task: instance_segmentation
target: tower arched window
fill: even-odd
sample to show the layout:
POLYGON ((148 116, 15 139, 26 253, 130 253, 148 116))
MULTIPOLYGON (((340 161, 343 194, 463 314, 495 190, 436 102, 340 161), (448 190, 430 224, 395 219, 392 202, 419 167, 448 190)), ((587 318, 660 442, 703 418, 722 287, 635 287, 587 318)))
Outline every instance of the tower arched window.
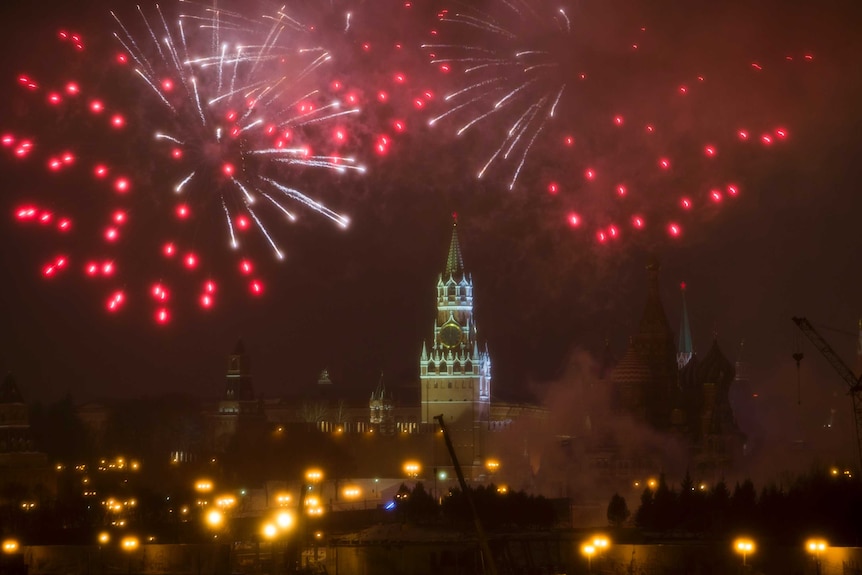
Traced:
POLYGON ((442 373, 445 373, 447 369, 447 365, 445 361, 441 361, 439 370, 441 374, 442 373))
POLYGON ((455 373, 460 373, 461 371, 461 366, 460 362, 456 360, 453 365, 453 369, 455 373))

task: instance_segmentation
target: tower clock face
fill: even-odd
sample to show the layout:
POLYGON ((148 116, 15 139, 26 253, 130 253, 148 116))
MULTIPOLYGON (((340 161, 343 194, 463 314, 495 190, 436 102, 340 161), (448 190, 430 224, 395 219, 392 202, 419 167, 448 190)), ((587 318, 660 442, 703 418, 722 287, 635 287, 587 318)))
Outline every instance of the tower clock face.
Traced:
POLYGON ((461 343, 462 335, 462 329, 456 324, 452 323, 448 323, 442 327, 439 333, 440 343, 447 348, 453 348, 457 346, 461 343))

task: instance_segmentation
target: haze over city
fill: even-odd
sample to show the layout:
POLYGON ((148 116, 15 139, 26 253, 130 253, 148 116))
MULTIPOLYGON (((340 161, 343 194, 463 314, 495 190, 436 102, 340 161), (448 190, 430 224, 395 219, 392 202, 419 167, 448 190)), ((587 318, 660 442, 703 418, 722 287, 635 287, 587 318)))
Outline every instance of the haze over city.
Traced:
MULTIPOLYGON (((698 147, 715 133, 715 123, 743 120, 786 129, 788 138, 768 149, 732 143, 718 151, 728 178, 742 189, 717 207, 704 206, 687 217, 680 238, 661 232, 663 216, 655 216, 652 231, 641 235, 627 223, 631 211, 608 207, 563 154, 546 145, 533 152, 514 190, 503 170, 477 181, 477 147, 494 150, 492 127, 458 139, 447 128, 425 125, 430 114, 374 104, 373 88, 403 68, 416 89, 432 86, 442 94, 447 89, 415 42, 394 56, 388 45, 351 63, 368 81, 344 75, 372 98, 354 131, 371 143, 392 117, 405 117, 410 129, 394 135, 387 155, 368 154, 365 176, 310 176, 302 181, 351 220, 345 230, 301 209, 299 222, 279 229, 287 259, 275 263, 263 241, 254 250, 267 285, 262 298, 251 298, 225 282, 224 296, 212 310, 177 309, 169 326, 153 322, 151 307, 133 301, 123 315, 104 312, 104 290, 73 274, 49 280, 40 277, 44 260, 56 253, 57 242, 14 221, 21 201, 52 201, 90 184, 88 178, 48 173, 41 156, 25 164, 4 153, 3 266, 7 272, 0 299, 0 368, 14 373, 28 401, 52 401, 69 393, 76 400, 157 395, 173 391, 214 398, 224 390, 225 357, 242 337, 252 358, 256 393, 268 397, 287 395, 313 382, 324 367, 346 396, 366 398, 382 376, 400 399, 415 400, 421 344, 432 336, 435 279, 443 268, 453 212, 457 212, 465 265, 474 277, 476 324, 493 360, 494 396, 543 402, 601 362, 606 341, 618 360, 637 328, 646 295, 645 264, 652 255, 661 262, 660 288, 671 326, 678 326, 681 306, 679 284, 684 281, 695 350, 704 354, 715 337, 731 362, 741 353, 760 401, 756 414, 737 414, 768 437, 825 441, 824 452, 853 456, 853 430, 847 388, 789 319, 806 315, 854 369, 861 269, 852 261, 859 249, 860 76, 857 71, 859 8, 855 3, 686 3, 655 2, 581 7, 598 27, 577 37, 587 65, 614 80, 583 91, 585 102, 597 102, 615 81, 626 90, 589 125, 590 111, 576 107, 566 118, 596 146, 588 152, 608 174, 632 158, 631 151, 599 146, 612 129, 614 105, 632 123, 654 111, 659 129, 668 128, 667 148, 698 147), (706 87, 695 106, 659 99, 702 69, 706 87), (627 30, 635 35, 646 27, 642 50, 653 50, 643 67, 621 55, 627 30), (620 239, 599 242, 595 231, 619 213, 620 239), (599 221, 574 229, 566 217, 572 211, 599 221), (798 391, 793 351, 805 352, 798 391), (548 194, 549 173, 560 176, 561 193, 548 194), (835 434, 820 435, 834 408, 835 434)), ((117 51, 109 9, 133 20, 135 13, 121 1, 52 9, 12 1, 3 7, 3 90, 13 94, 1 115, 0 130, 28 130, 59 151, 67 141, 51 141, 54 118, 37 96, 20 92, 17 76, 37 69, 46 83, 67 81, 65 70, 51 70, 59 29, 78 30, 88 44, 78 73, 110 94, 110 78, 89 68, 117 51)), ((408 43, 413 32, 434 27, 433 7, 330 2, 334 21, 345 8, 354 8, 353 28, 335 55, 361 53, 361 42, 379 35, 379 44, 408 43)), ((627 176, 647 189, 629 203, 635 211, 670 212, 668 196, 716 180, 712 171, 685 173, 665 184, 642 167, 627 176)), ((134 130, 119 140, 145 156, 129 163, 145 184, 133 193, 150 198, 129 210, 135 237, 162 234, 159 216, 145 213, 160 202, 143 175, 161 164, 147 159, 148 137, 134 130)), ((153 271, 131 238, 118 261, 127 271, 122 284, 144 294, 153 271)), ((226 268, 234 265, 208 238, 197 249, 226 268)), ((148 117, 125 104, 130 124, 148 117)), ((100 152, 92 141, 79 154, 100 152)), ((392 101, 405 95, 390 85, 392 101)))

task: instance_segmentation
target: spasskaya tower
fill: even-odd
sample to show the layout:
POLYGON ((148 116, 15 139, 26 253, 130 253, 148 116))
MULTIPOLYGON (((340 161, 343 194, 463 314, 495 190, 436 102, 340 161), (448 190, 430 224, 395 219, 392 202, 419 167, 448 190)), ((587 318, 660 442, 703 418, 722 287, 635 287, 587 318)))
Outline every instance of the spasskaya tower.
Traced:
POLYGON ((466 457, 462 464, 468 465, 482 458, 479 433, 488 425, 490 408, 491 364, 487 348, 478 344, 476 323, 473 317, 473 283, 471 275, 465 271, 458 235, 456 218, 452 227, 452 233, 445 268, 437 280, 437 311, 431 343, 424 342, 420 359, 421 419, 422 423, 434 423, 434 416, 441 415, 464 453, 458 455, 466 457))

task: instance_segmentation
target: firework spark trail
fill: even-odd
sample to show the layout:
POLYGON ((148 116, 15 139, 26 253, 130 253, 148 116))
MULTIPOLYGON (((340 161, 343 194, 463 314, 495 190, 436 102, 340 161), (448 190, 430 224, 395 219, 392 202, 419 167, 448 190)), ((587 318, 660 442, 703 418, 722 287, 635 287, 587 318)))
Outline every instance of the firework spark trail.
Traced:
MULTIPOLYGON (((510 127, 504 141, 486 160, 478 173, 480 177, 497 162, 507 159, 517 144, 527 138, 521 159, 516 167, 509 187, 513 188, 535 140, 544 127, 544 120, 537 120, 542 116, 553 117, 564 90, 564 85, 553 88, 555 98, 547 98, 545 87, 540 87, 549 73, 544 70, 557 68, 558 63, 554 61, 535 61, 541 58, 551 58, 545 50, 522 50, 514 53, 514 57, 497 48, 475 44, 443 43, 426 43, 421 46, 436 53, 430 62, 435 65, 452 64, 462 66, 465 77, 492 70, 496 72, 489 78, 480 78, 446 95, 443 100, 453 104, 429 121, 430 126, 445 118, 457 115, 463 111, 475 109, 479 110, 456 130, 458 137, 498 115, 506 115, 508 107, 524 106, 524 110, 510 127), (534 60, 530 65, 523 64, 527 58, 534 60), (439 55, 437 50, 453 54, 439 55), (488 108, 481 110, 486 101, 488 108), (509 86, 514 80, 515 86, 509 86)), ((461 13, 451 15, 447 12, 439 18, 441 22, 478 30, 503 41, 507 49, 510 42, 518 39, 518 33, 484 13, 471 14, 461 13)), ((539 20, 539 15, 526 3, 503 2, 521 19, 539 20)), ((569 33, 568 18, 564 30, 569 33)))
POLYGON ((230 245, 233 249, 237 249, 239 245, 237 241, 235 233, 232 219, 230 211, 225 203, 223 199, 221 203, 224 213, 230 237, 230 245))
MULTIPOLYGON (((757 143, 767 148, 789 137, 781 123, 763 127, 759 138, 735 123, 762 125, 769 108, 755 110, 740 90, 738 97, 744 104, 745 118, 717 118, 713 89, 743 70, 759 75, 767 69, 761 62, 742 62, 737 72, 727 72, 726 61, 718 64, 721 71, 707 84, 703 73, 692 74, 689 61, 700 56, 710 66, 722 57, 712 44, 704 55, 693 56, 671 38, 653 37, 643 25, 615 23, 613 28, 580 18, 583 14, 609 16, 576 3, 545 0, 490 0, 479 8, 460 2, 457 10, 440 9, 428 41, 418 45, 444 79, 443 97, 428 106, 428 125, 471 139, 478 158, 477 178, 499 177, 501 186, 510 190, 540 187, 560 199, 571 227, 591 227, 599 243, 619 240, 626 219, 633 230, 656 230, 677 239, 684 233, 680 219, 693 217, 693 206, 714 211, 726 200, 737 197, 741 188, 732 173, 740 169, 738 163, 729 163, 735 151, 720 155, 718 149, 757 143), (676 85, 655 81, 678 74, 676 85), (598 37, 601 49, 591 44, 598 37)), ((787 62, 810 62, 814 58, 808 53, 801 58, 788 56, 775 59, 787 62)))
MULTIPOLYGON (((275 105, 291 87, 310 77, 331 60, 331 55, 320 48, 296 50, 299 54, 316 51, 321 52, 297 74, 289 79, 283 76, 271 81, 265 78, 255 79, 255 75, 264 63, 285 58, 283 51, 279 51, 278 44, 286 27, 301 29, 301 24, 282 10, 274 17, 266 17, 271 21, 264 41, 259 45, 247 44, 229 53, 229 46, 221 40, 222 29, 227 18, 236 19, 229 27, 235 30, 256 24, 237 13, 208 8, 211 17, 207 23, 198 16, 181 15, 179 21, 179 34, 186 57, 182 66, 169 25, 159 9, 159 18, 164 23, 166 44, 171 58, 166 57, 143 11, 138 9, 158 53, 165 65, 173 67, 183 84, 191 87, 190 97, 202 126, 206 129, 210 124, 201 93, 198 78, 189 72, 196 68, 202 72, 212 66, 216 71, 215 92, 207 101, 207 108, 243 94, 249 104, 243 114, 238 118, 234 133, 240 136, 265 124, 263 118, 250 118, 255 107, 275 105), (212 55, 194 58, 189 57, 188 44, 181 20, 190 18, 199 19, 202 28, 211 30, 212 55), (242 85, 237 86, 240 67, 249 63, 251 67, 242 85), (229 90, 225 92, 225 66, 232 66, 229 90)), ((278 129, 322 123, 359 112, 358 108, 330 113, 328 109, 339 107, 335 102, 300 114, 284 116, 282 110, 275 110, 273 121, 278 129)), ((127 45, 137 49, 134 59, 143 66, 136 71, 158 95, 160 99, 174 109, 163 90, 158 86, 154 72, 148 75, 145 70, 156 70, 155 65, 147 59, 139 44, 115 14, 114 16, 127 38, 127 45)), ((335 157, 331 160, 322 161, 316 158, 305 159, 277 157, 275 161, 295 165, 341 171, 351 169, 362 172, 363 167, 351 165, 353 160, 335 157)), ((246 206, 253 203, 252 187, 232 178, 233 185, 243 193, 246 206)), ((253 220, 268 242, 274 246, 274 241, 260 217, 254 216, 253 220)), ((271 149, 256 150, 250 148, 248 155, 279 155, 271 149)), ((195 176, 193 171, 176 186, 181 190, 195 176)), ((302 201, 312 207, 321 205, 302 195, 302 201)), ((222 141, 222 131, 220 126, 215 132, 216 142, 222 141)), ((313 91, 300 97, 307 100, 317 94, 313 91)), ((181 139, 172 137, 172 141, 179 143, 181 139)), ((274 247, 276 253, 281 254, 281 250, 274 247)))
MULTIPOLYGON (((252 296, 264 293, 261 279, 249 275, 253 267, 248 256, 262 246, 278 260, 286 258, 276 231, 299 215, 285 205, 294 202, 301 212, 319 214, 345 229, 350 220, 304 191, 299 183, 326 174, 365 173, 365 168, 354 155, 362 141, 349 135, 361 112, 356 90, 334 76, 333 55, 319 40, 329 37, 283 10, 252 18, 238 12, 190 2, 180 2, 192 12, 169 16, 158 5, 149 10, 137 5, 129 22, 115 12, 109 12, 116 31, 111 35, 120 49, 106 77, 120 80, 119 101, 107 102, 84 83, 71 82, 59 93, 23 73, 17 82, 24 93, 43 94, 47 111, 86 106, 93 118, 106 117, 109 138, 93 129, 91 120, 79 126, 81 114, 63 114, 69 129, 47 133, 51 137, 71 139, 70 147, 87 142, 84 155, 67 151, 45 158, 49 172, 63 173, 80 162, 93 162, 92 176, 110 185, 115 195, 106 206, 108 225, 88 236, 97 253, 111 253, 111 257, 91 257, 83 270, 88 277, 129 286, 129 273, 152 274, 159 278, 149 292, 157 307, 154 316, 159 324, 169 322, 171 315, 166 275, 211 274, 220 255, 213 252, 211 232, 228 237, 229 251, 243 249, 241 272, 252 296), (152 147, 128 157, 123 132, 140 141, 140 131, 152 129, 152 147), (124 236, 134 232, 136 266, 123 265, 124 236), (155 244, 155 253, 141 252, 137 244, 155 244), (116 158, 135 167, 123 175, 116 158), (130 215, 144 226, 123 227, 130 215), (165 222, 164 199, 168 199, 170 218, 165 222), (128 115, 118 107, 131 102, 128 115)), ((16 209, 16 219, 23 225, 50 225, 63 235, 73 229, 72 219, 47 203, 33 202, 16 209)), ((6 133, 1 144, 20 160, 41 156, 63 142, 39 146, 21 135, 6 133)), ((42 269, 44 278, 56 278, 69 268, 69 255, 54 255, 42 269)), ((113 314, 136 299, 115 285, 104 307, 113 314)), ((216 281, 208 276, 204 292, 194 299, 207 309, 215 303, 216 281)), ((60 39, 83 53, 80 37, 61 32, 60 39)), ((326 31, 337 36, 340 29, 326 31)))
POLYGON ((297 189, 287 187, 278 182, 268 178, 263 178, 266 182, 270 184, 279 191, 289 197, 297 200, 321 214, 325 216, 342 227, 346 228, 349 224, 349 218, 335 212, 324 205, 310 198, 297 189))

